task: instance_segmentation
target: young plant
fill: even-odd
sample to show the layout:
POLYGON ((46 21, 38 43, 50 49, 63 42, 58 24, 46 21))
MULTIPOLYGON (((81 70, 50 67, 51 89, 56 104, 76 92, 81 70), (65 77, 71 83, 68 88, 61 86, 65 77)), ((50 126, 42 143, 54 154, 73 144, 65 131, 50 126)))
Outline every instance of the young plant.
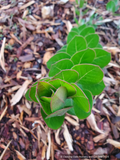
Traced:
POLYGON ((88 117, 91 113, 92 108, 93 104, 93 100, 92 95, 99 95, 103 90, 105 86, 103 79, 104 75, 102 69, 111 61, 111 56, 108 52, 103 50, 101 45, 99 43, 99 36, 95 32, 94 28, 86 25, 81 25, 83 26, 72 28, 72 29, 67 38, 67 44, 60 49, 47 63, 47 67, 50 69, 49 73, 49 77, 40 80, 34 83, 28 90, 25 96, 26 96, 27 100, 36 102, 40 104, 41 108, 41 114, 45 122, 50 128, 54 129, 58 129, 62 125, 64 121, 65 113, 68 113, 72 115, 76 115, 80 119, 84 119, 88 117))
POLYGON ((119 0, 112 0, 108 2, 106 6, 106 9, 109 11, 114 13, 115 12, 119 9, 118 2, 119 4, 119 0))

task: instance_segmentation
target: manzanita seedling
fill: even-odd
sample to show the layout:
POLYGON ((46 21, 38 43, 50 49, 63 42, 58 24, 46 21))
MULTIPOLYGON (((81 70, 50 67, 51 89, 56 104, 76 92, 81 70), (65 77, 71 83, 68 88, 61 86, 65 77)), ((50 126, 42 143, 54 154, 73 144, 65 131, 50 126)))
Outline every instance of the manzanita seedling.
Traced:
POLYGON ((111 56, 108 52, 103 50, 101 45, 99 43, 99 36, 95 32, 94 28, 86 25, 81 25, 83 26, 77 27, 72 29, 67 38, 67 44, 60 49, 47 63, 48 70, 50 69, 49 73, 49 77, 39 80, 32 85, 28 90, 25 95, 27 100, 39 103, 41 107, 41 114, 45 122, 49 127, 53 129, 57 129, 63 124, 64 120, 65 114, 68 113, 72 115, 76 115, 80 119, 84 119, 88 117, 91 113, 92 108, 93 104, 93 100, 92 95, 99 95, 103 90, 105 86, 103 79, 104 75, 102 69, 111 61, 111 56))

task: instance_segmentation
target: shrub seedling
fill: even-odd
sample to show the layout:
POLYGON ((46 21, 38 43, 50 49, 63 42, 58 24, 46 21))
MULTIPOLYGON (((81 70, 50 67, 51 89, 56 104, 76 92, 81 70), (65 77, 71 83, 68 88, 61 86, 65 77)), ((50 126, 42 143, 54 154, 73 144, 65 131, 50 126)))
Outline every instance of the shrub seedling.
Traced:
POLYGON ((39 80, 32 85, 28 90, 25 95, 27 100, 39 103, 41 107, 41 114, 45 122, 50 128, 54 129, 58 129, 62 125, 64 121, 65 113, 68 113, 72 115, 76 115, 80 119, 84 119, 88 117, 91 113, 92 108, 93 104, 93 100, 92 95, 99 95, 103 90, 105 86, 103 79, 104 75, 102 69, 111 61, 111 56, 108 52, 103 50, 101 45, 99 43, 99 36, 95 32, 94 28, 90 26, 86 26, 85 24, 81 26, 73 28, 72 29, 67 38, 67 44, 60 49, 47 63, 48 70, 50 69, 49 73, 49 77, 39 80))

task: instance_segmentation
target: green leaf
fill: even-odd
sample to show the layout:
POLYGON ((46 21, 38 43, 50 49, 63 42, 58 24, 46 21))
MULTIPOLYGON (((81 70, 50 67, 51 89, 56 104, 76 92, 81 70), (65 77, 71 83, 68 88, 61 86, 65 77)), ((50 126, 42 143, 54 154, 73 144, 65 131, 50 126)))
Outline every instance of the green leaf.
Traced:
POLYGON ((84 37, 92 33, 95 33, 95 31, 93 27, 87 27, 83 29, 80 33, 80 35, 84 37))
POLYGON ((75 11, 76 15, 80 16, 78 15, 80 15, 79 9, 78 11, 77 7, 75 7, 75 11))
POLYGON ((72 69, 77 71, 79 74, 79 80, 78 78, 77 83, 83 84, 85 85, 89 85, 98 83, 102 80, 104 75, 102 71, 99 66, 88 64, 78 64, 80 65, 75 65, 72 69))
POLYGON ((106 9, 111 12, 115 12, 116 8, 115 3, 114 1, 109 1, 106 6, 106 9))
POLYGON ((84 28, 85 30, 86 24, 85 24, 83 25, 82 25, 78 27, 79 33, 80 35, 80 33, 84 28))
POLYGON ((68 69, 66 70, 64 70, 60 72, 52 78, 55 79, 57 79, 58 78, 62 80, 67 81, 69 83, 73 83, 77 81, 79 74, 77 71, 68 69), (73 76, 70 76, 71 75, 73 76))
POLYGON ((51 112, 50 103, 46 101, 44 101, 40 99, 39 100, 39 101, 41 105, 43 110, 44 110, 45 114, 49 115, 53 112, 51 112))
POLYGON ((77 105, 76 105, 74 110, 76 111, 79 116, 80 119, 84 119, 88 117, 91 113, 93 103, 92 94, 87 90, 83 90, 85 94, 89 100, 90 106, 90 111, 88 112, 86 112, 83 110, 77 105))
POLYGON ((82 8, 84 4, 84 0, 80 0, 79 7, 82 8))
POLYGON ((78 86, 82 89, 86 89, 90 91, 91 91, 92 95, 98 95, 104 90, 105 86, 104 82, 102 81, 97 84, 89 85, 82 85, 78 84, 78 86))
POLYGON ((87 35, 85 38, 87 42, 88 47, 93 48, 94 48, 98 45, 99 41, 99 36, 96 34, 92 34, 94 33, 87 35))
POLYGON ((69 33, 67 37, 67 43, 69 43, 72 39, 72 38, 77 35, 79 34, 73 31, 69 32, 69 33))
POLYGON ((38 103, 38 101, 35 95, 37 86, 32 86, 30 89, 29 95, 30 97, 33 101, 38 103))
POLYGON ((46 119, 49 118, 57 116, 61 116, 65 114, 66 112, 72 108, 73 107, 69 107, 67 108, 63 108, 65 109, 58 110, 55 112, 47 116, 46 119))
POLYGON ((33 101, 30 97, 29 95, 30 89, 28 89, 25 95, 25 98, 29 101, 33 101))
POLYGON ((72 55, 78 51, 86 49, 86 44, 87 46, 85 39, 81 36, 75 36, 69 43, 67 47, 67 53, 72 56, 72 55))
MULTIPOLYGON (((66 99, 65 104, 65 108, 72 106, 73 106, 73 99, 71 97, 70 99, 66 99)), ((74 109, 74 107, 71 108, 66 112, 72 115, 75 115, 76 116, 74 109)))
POLYGON ((73 106, 73 101, 71 97, 70 99, 66 99, 65 102, 65 106, 66 108, 70 106, 73 106))
POLYGON ((86 49, 82 51, 80 51, 74 54, 71 58, 72 62, 73 60, 74 65, 79 64, 86 63, 90 63, 94 60, 95 56, 95 51, 91 49, 87 48, 89 49, 86 49))
POLYGON ((63 108, 65 104, 65 101, 67 97, 67 89, 66 88, 62 86, 63 87, 59 87, 56 91, 54 95, 51 99, 51 100, 50 104, 52 112, 54 112, 63 108))
POLYGON ((48 82, 56 88, 59 88, 61 86, 65 87, 67 90, 67 97, 73 96, 76 92, 76 91, 75 87, 70 84, 67 82, 63 80, 58 79, 54 79, 56 80, 52 80, 48 82))
POLYGON ((71 29, 71 32, 77 32, 75 33, 79 34, 79 30, 78 27, 75 27, 71 29))
POLYGON ((40 99, 43 101, 50 103, 51 99, 51 97, 42 96, 40 99))
POLYGON ((92 64, 99 65, 102 69, 104 67, 110 62, 111 58, 111 54, 108 52, 102 49, 94 49, 96 54, 96 56, 92 63, 92 64))
POLYGON ((47 63, 47 68, 50 69, 51 65, 62 59, 66 59, 70 58, 70 55, 64 52, 64 53, 61 52, 56 54, 52 57, 51 57, 47 63))
POLYGON ((52 89, 54 92, 56 89, 56 88, 47 82, 43 81, 40 81, 37 86, 37 94, 39 98, 39 100, 42 96, 51 97, 52 93, 52 89))
POLYGON ((85 89, 83 91, 89 100, 90 108, 90 112, 91 112, 93 105, 93 99, 92 94, 89 90, 85 89))
POLYGON ((64 60, 61 60, 53 64, 50 69, 49 73, 49 77, 51 77, 55 75, 61 71, 62 70, 69 69, 73 67, 73 64, 71 60, 67 59, 62 59, 64 60))
POLYGON ((62 123, 63 125, 65 115, 61 116, 58 116, 46 119, 47 116, 44 112, 42 108, 41 109, 41 114, 45 122, 49 128, 56 130, 61 127, 62 123))
POLYGON ((90 110, 90 106, 89 101, 87 97, 83 91, 82 92, 81 88, 79 88, 76 84, 72 84, 76 89, 77 91, 75 95, 71 97, 73 100, 74 110, 76 115, 79 117, 81 115, 78 114, 79 110, 80 109, 81 109, 86 112, 89 112, 90 110))
POLYGON ((78 3, 79 5, 78 0, 75 0, 77 5, 78 3))
POLYGON ((60 49, 66 49, 67 48, 67 44, 65 45, 60 49))
POLYGON ((69 110, 68 110, 67 114, 68 112, 68 114, 76 116, 74 109, 74 107, 73 107, 69 110))

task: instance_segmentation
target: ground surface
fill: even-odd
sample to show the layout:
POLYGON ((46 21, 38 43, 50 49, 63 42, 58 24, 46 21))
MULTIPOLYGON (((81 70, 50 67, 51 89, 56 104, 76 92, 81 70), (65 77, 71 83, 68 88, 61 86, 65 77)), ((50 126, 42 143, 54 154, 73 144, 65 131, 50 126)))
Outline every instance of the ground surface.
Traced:
POLYGON ((120 27, 120 10, 118 10, 116 15, 106 12, 105 6, 108 1, 100 0, 95 3, 91 0, 88 1, 88 5, 83 9, 88 11, 84 14, 83 19, 90 20, 89 15, 93 13, 95 7, 96 9, 97 16, 93 19, 92 24, 98 24, 96 31, 100 38, 100 42, 107 51, 111 52, 112 58, 110 63, 104 70, 105 75, 104 80, 106 87, 104 91, 98 96, 94 97, 93 116, 89 119, 79 121, 76 117, 66 115, 65 122, 61 129, 56 131, 50 130, 45 124, 40 114, 40 105, 33 103, 29 103, 24 96, 26 90, 32 83, 41 78, 47 76, 48 70, 46 66, 46 63, 51 56, 65 44, 67 35, 72 26, 76 26, 74 19, 74 8, 73 6, 74 0, 71 0, 63 4, 58 4, 58 1, 52 1, 38 0, 34 1, 24 0, 19 1, 13 0, 0 0, 0 45, 1 49, 0 56, 0 131, 0 160, 22 160, 27 159, 31 160, 38 159, 36 160, 49 159, 73 159, 106 159, 115 160, 120 159, 120 110, 119 97, 120 87, 119 89, 120 81, 120 27), (43 6, 51 6, 50 13, 47 18, 44 17, 46 12, 42 13, 43 6), (101 132, 103 129, 104 133, 101 132))

